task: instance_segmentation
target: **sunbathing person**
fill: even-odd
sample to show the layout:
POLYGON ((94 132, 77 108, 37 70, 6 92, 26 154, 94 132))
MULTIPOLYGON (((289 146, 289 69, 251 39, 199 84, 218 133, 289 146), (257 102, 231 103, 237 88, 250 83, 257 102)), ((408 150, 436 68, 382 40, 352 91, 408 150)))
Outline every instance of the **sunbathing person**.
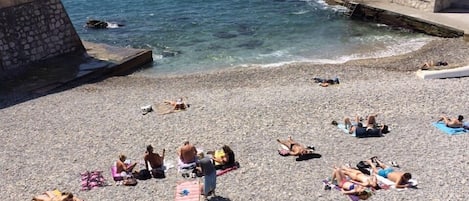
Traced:
POLYGON ((339 79, 337 77, 333 79, 329 79, 317 78, 316 77, 312 79, 316 82, 314 83, 319 83, 320 86, 325 87, 329 86, 330 85, 336 84, 340 84, 339 79))
POLYGON ((177 151, 180 160, 182 163, 187 164, 196 162, 197 158, 197 149, 193 145, 188 142, 190 141, 186 141, 180 149, 179 147, 178 153, 177 151))
POLYGON ((365 174, 359 170, 347 167, 342 167, 342 172, 351 179, 353 183, 359 184, 359 185, 367 187, 371 187, 375 189, 377 189, 379 188, 376 177, 373 173, 371 176, 365 174))
POLYGON ((224 145, 221 150, 217 150, 214 152, 213 153, 212 159, 214 163, 215 167, 217 170, 221 169, 223 170, 237 165, 236 161, 235 160, 235 155, 231 148, 229 146, 225 145, 224 145))
POLYGON ((431 61, 429 62, 425 62, 421 67, 422 70, 427 70, 431 68, 431 67, 438 66, 447 66, 448 64, 448 63, 444 61, 440 61, 434 62, 435 61, 431 61))
POLYGON ((336 181, 338 186, 341 188, 341 192, 346 195, 355 195, 364 200, 369 198, 371 196, 371 192, 368 189, 361 185, 352 182, 347 180, 347 178, 342 169, 334 167, 334 168, 331 181, 333 182, 336 181))
POLYGON ((171 109, 176 110, 184 110, 188 108, 189 106, 189 105, 185 103, 184 99, 182 97, 177 99, 176 100, 176 101, 165 100, 164 103, 169 104, 174 108, 171 109))
MULTIPOLYGON (((389 129, 387 125, 379 126, 378 125, 376 121, 376 116, 378 115, 371 115, 367 116, 365 124, 365 126, 361 123, 362 119, 357 115, 355 118, 355 122, 352 122, 347 116, 344 120, 344 122, 345 128, 349 130, 349 134, 353 134, 356 137, 375 137, 382 136, 382 134, 385 134, 389 132, 389 129)), ((335 121, 333 121, 332 124, 337 126, 339 124, 335 121)))
POLYGON ((393 182, 395 183, 395 187, 398 188, 402 188, 411 187, 411 185, 409 181, 412 177, 410 173, 400 171, 396 171, 391 167, 388 166, 383 163, 376 157, 373 157, 365 162, 371 165, 373 172, 374 172, 378 175, 388 179, 393 182), (373 161, 377 163, 380 168, 379 170, 373 162, 373 161))
POLYGON ((138 163, 129 163, 125 160, 127 160, 127 157, 126 156, 121 154, 120 156, 119 154, 119 160, 116 161, 116 166, 117 170, 116 172, 122 176, 125 177, 123 176, 131 175, 133 169, 136 165, 138 163))
POLYGON ((438 121, 443 121, 446 125, 447 127, 456 128, 462 128, 464 126, 463 121, 464 117, 462 115, 458 115, 458 118, 449 118, 445 116, 441 116, 441 119, 438 121))
POLYGON ((277 142, 284 145, 289 148, 289 152, 288 154, 292 156, 299 156, 303 155, 310 154, 314 151, 314 147, 308 146, 310 147, 305 147, 305 146, 299 143, 292 140, 291 136, 289 136, 287 140, 283 140, 277 139, 277 142))

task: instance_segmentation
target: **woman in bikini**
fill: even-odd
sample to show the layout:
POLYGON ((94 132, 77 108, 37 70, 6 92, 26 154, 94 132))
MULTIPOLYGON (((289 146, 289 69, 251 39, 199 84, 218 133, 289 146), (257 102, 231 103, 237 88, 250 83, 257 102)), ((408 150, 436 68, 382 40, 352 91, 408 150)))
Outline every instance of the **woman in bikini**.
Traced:
POLYGON ((332 183, 335 179, 337 182, 337 186, 341 187, 341 192, 346 195, 355 195, 359 197, 360 199, 364 200, 368 199, 371 195, 371 192, 365 187, 357 183, 352 182, 348 180, 347 180, 346 176, 341 168, 337 168, 335 166, 333 171, 332 178, 332 183))
POLYGON ((351 168, 347 167, 342 167, 342 172, 352 180, 351 182, 367 187, 371 187, 375 189, 378 189, 379 187, 378 185, 376 176, 373 174, 370 176, 371 175, 367 175, 356 169, 351 168))

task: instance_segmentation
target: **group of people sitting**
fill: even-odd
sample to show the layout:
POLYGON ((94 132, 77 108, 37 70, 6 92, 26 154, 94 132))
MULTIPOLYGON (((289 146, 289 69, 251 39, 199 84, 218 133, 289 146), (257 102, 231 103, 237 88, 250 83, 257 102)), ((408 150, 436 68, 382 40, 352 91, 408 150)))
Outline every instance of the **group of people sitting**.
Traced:
POLYGON ((143 170, 151 174, 154 178, 164 178, 164 171, 163 169, 165 153, 165 149, 163 149, 162 154, 154 153, 154 149, 153 149, 152 145, 148 145, 145 153, 143 157, 144 161, 144 169, 137 171, 133 171, 137 164, 138 163, 129 161, 125 155, 121 154, 115 164, 116 166, 116 171, 121 177, 138 176, 139 172, 143 170))
MULTIPOLYGON (((204 177, 203 185, 201 185, 201 192, 206 197, 215 193, 216 183, 216 170, 224 170, 238 165, 233 150, 227 145, 222 146, 220 150, 211 151, 207 152, 207 158, 203 153, 199 153, 195 146, 188 141, 185 141, 181 147, 177 151, 179 163, 177 167, 181 170, 185 170, 183 176, 187 174, 196 175, 204 177)), ((122 177, 127 177, 130 175, 139 175, 144 170, 151 173, 154 178, 164 178, 164 172, 163 168, 165 155, 165 149, 162 150, 162 154, 154 153, 154 148, 150 145, 148 145, 144 157, 145 169, 138 171, 133 171, 137 164, 137 163, 128 161, 126 156, 121 154, 116 162, 117 173, 122 177)))
MULTIPOLYGON (((357 115, 354 122, 352 122, 347 116, 344 120, 344 125, 346 130, 347 129, 349 133, 356 137, 360 138, 369 137, 379 137, 389 132, 389 128, 388 126, 383 124, 383 125, 378 124, 376 119, 377 115, 378 114, 374 114, 366 117, 365 121, 363 124, 362 121, 363 119, 357 115)), ((338 125, 338 122, 334 120, 332 124, 336 126, 338 125)))
POLYGON ((381 189, 381 185, 377 178, 379 176, 387 179, 394 183, 395 188, 402 188, 413 187, 409 180, 413 179, 411 173, 396 170, 392 167, 385 164, 380 160, 376 156, 364 161, 371 168, 370 174, 365 174, 365 172, 358 169, 352 168, 348 166, 334 167, 331 179, 331 182, 335 184, 340 188, 341 192, 347 195, 353 195, 357 196, 361 199, 367 199, 371 196, 373 191, 381 189))

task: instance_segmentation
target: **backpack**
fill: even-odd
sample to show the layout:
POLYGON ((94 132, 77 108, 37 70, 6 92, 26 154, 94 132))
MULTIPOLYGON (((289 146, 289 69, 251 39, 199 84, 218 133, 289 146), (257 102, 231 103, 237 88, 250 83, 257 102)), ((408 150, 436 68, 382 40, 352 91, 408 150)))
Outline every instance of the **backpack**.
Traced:
POLYGON ((367 169, 371 168, 371 164, 370 166, 367 162, 363 161, 361 161, 356 165, 358 169, 358 170, 365 174, 370 175, 370 171, 367 169))
POLYGON ((151 170, 151 174, 152 174, 154 178, 164 178, 166 177, 165 174, 164 170, 159 168, 156 168, 151 170))
POLYGON ((137 175, 136 174, 136 179, 140 180, 144 180, 151 179, 152 175, 151 175, 150 171, 149 171, 146 169, 142 169, 142 171, 141 169, 137 175))

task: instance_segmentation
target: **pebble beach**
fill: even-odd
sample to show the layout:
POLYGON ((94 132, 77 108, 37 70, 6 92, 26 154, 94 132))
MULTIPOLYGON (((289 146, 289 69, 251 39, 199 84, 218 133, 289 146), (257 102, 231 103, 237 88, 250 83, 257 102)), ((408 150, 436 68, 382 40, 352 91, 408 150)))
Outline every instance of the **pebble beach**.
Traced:
POLYGON ((325 191, 321 180, 331 176, 333 165, 354 164, 376 155, 385 162, 396 161, 400 164, 400 170, 410 172, 419 184, 418 189, 399 190, 393 189, 377 191, 369 200, 383 201, 398 200, 467 200, 469 179, 469 134, 450 136, 431 126, 442 114, 454 117, 460 114, 469 119, 468 94, 469 78, 424 80, 417 77, 414 72, 425 62, 432 60, 445 60, 453 67, 469 65, 469 44, 461 39, 436 39, 416 52, 391 57, 350 61, 343 64, 319 64, 299 63, 273 68, 243 68, 175 76, 146 76, 139 73, 86 84, 19 103, 0 110, 0 142, 2 146, 0 188, 2 200, 31 200, 33 196, 55 189, 69 192, 86 201, 126 200, 175 200, 176 182, 183 179, 175 168, 168 169, 167 178, 141 181, 134 187, 114 185, 109 169, 120 153, 137 162, 142 160, 147 145, 152 144, 158 154, 166 148, 166 163, 176 165, 177 149, 187 140, 204 151, 219 149, 224 143, 233 149, 241 168, 218 177, 215 201, 338 200, 349 200, 337 190, 325 191), (341 121, 345 117, 364 116, 377 113, 377 121, 390 126, 391 132, 380 138, 356 138, 343 133, 331 124, 332 120, 341 121), (297 162, 294 157, 283 157, 278 154, 276 138, 285 139, 290 135, 298 142, 314 146, 320 157, 297 162), (191 107, 186 111, 163 115, 153 111, 143 116, 140 107, 186 96, 191 107), (88 191, 80 191, 80 172, 101 170, 110 185, 88 191), (312 81, 314 77, 330 78, 339 77, 340 84, 322 88, 312 81))

